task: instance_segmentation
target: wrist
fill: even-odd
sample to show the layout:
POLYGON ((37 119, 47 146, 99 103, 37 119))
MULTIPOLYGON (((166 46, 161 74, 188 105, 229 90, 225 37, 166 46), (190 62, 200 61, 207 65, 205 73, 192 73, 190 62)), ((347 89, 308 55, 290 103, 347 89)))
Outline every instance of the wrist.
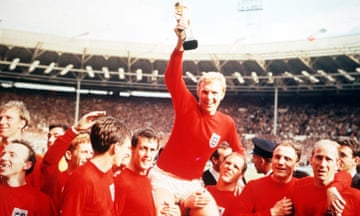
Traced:
POLYGON ((71 127, 72 131, 76 134, 79 134, 81 131, 81 129, 75 126, 73 126, 71 127))

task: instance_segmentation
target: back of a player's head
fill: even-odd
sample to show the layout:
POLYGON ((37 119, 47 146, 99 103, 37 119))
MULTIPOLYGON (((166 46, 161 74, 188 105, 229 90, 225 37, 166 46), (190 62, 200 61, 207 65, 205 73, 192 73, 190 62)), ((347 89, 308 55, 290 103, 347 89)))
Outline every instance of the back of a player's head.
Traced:
POLYGON ((111 116, 107 116, 99 119, 91 128, 90 137, 91 142, 94 153, 101 154, 107 152, 113 144, 119 143, 122 144, 127 138, 130 139, 131 137, 131 132, 125 124, 118 119, 111 116))

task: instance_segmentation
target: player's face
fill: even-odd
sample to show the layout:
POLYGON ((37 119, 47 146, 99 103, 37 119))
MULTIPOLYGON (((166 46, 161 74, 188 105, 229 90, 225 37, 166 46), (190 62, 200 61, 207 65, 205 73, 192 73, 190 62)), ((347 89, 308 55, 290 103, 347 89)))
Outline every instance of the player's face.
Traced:
POLYGON ((78 144, 76 149, 72 152, 72 161, 77 165, 75 166, 80 166, 82 165, 93 157, 93 150, 91 144, 92 143, 80 143, 82 144, 78 144))
POLYGON ((214 115, 219 107, 220 103, 224 96, 224 92, 223 87, 220 81, 216 80, 212 81, 208 81, 204 80, 199 85, 199 87, 197 93, 199 100, 200 110, 206 114, 214 115))
POLYGON ((16 176, 21 173, 24 172, 31 167, 31 163, 30 166, 27 162, 27 158, 29 154, 29 151, 25 146, 18 144, 13 143, 11 144, 6 145, 1 153, 0 160, 0 175, 7 177, 16 176))
POLYGON ((353 156, 353 152, 351 148, 347 146, 343 145, 345 146, 341 146, 339 152, 340 157, 339 158, 339 169, 342 171, 352 171, 352 168, 353 170, 355 166, 356 168, 357 161, 356 157, 353 156))
POLYGON ((48 147, 52 146, 57 138, 65 133, 64 129, 61 127, 56 127, 52 128, 48 133, 48 137, 47 144, 48 147))
POLYGON ((238 155, 229 155, 221 165, 220 168, 220 175, 223 181, 229 183, 237 181, 242 175, 242 169, 244 165, 244 160, 238 155))
POLYGON ((5 137, 7 138, 12 137, 16 137, 16 135, 20 133, 23 128, 25 124, 25 121, 21 119, 18 110, 15 108, 9 108, 11 109, 7 109, 0 111, 0 137, 5 137))
POLYGON ((131 161, 131 165, 130 165, 134 170, 135 171, 141 174, 146 175, 147 172, 150 167, 152 167, 155 157, 157 154, 158 144, 156 139, 151 139, 143 137, 139 137, 137 146, 132 151, 131 161))
POLYGON ((294 171, 296 167, 297 161, 297 155, 295 150, 290 146, 282 146, 280 145, 274 150, 272 159, 272 163, 273 177, 277 180, 281 182, 286 182, 290 180, 291 180, 294 171))
POLYGON ((336 172, 338 168, 338 151, 336 147, 332 146, 330 146, 320 145, 319 147, 315 148, 311 157, 311 164, 316 182, 320 184, 321 185, 326 185, 332 181, 336 172))

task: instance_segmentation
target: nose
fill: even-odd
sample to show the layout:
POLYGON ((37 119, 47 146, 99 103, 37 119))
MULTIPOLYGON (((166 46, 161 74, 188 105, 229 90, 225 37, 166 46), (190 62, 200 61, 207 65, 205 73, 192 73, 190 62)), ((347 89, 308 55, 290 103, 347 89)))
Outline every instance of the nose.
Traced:
POLYGON ((322 167, 326 166, 327 161, 325 160, 327 159, 323 158, 319 161, 319 165, 322 167))
POLYGON ((279 164, 284 164, 285 162, 285 161, 284 157, 280 157, 278 161, 279 164))

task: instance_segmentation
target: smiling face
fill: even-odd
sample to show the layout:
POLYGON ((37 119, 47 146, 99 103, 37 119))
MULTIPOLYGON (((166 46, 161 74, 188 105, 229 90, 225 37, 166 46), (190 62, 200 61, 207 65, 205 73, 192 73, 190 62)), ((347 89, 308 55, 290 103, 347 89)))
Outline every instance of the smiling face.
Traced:
POLYGON ((14 179, 20 178, 21 175, 25 176, 25 172, 32 167, 32 162, 28 161, 29 153, 29 149, 23 145, 15 143, 11 143, 7 145, 6 145, 1 153, 0 162, 0 175, 4 176, 9 179, 15 178, 14 179))
POLYGON ((197 95, 199 99, 199 105, 202 112, 210 115, 214 115, 218 108, 222 99, 224 98, 225 92, 225 87, 223 82, 220 78, 216 77, 205 77, 202 79, 200 79, 197 89, 197 95))
POLYGON ((297 164, 298 158, 297 154, 295 150, 292 146, 288 145, 284 145, 280 144, 274 150, 272 160, 272 167, 273 173, 272 177, 275 181, 283 183, 285 183, 289 182, 292 178, 292 176, 297 164))
POLYGON ((25 126, 26 125, 26 121, 22 119, 17 108, 13 108, 5 109, 1 111, 0 112, 0 137, 9 138, 16 138, 20 137, 20 134, 22 130, 25 126))
POLYGON ((72 165, 75 168, 82 165, 92 158, 93 156, 93 150, 90 142, 88 143, 81 143, 77 144, 74 150, 66 152, 66 156, 68 160, 68 163, 72 165))
POLYGON ((157 140, 153 138, 141 137, 141 135, 138 139, 136 147, 132 147, 132 153, 129 167, 136 172, 142 175, 146 175, 149 168, 151 168, 153 164, 155 157, 157 154, 157 152, 159 144, 157 140))

